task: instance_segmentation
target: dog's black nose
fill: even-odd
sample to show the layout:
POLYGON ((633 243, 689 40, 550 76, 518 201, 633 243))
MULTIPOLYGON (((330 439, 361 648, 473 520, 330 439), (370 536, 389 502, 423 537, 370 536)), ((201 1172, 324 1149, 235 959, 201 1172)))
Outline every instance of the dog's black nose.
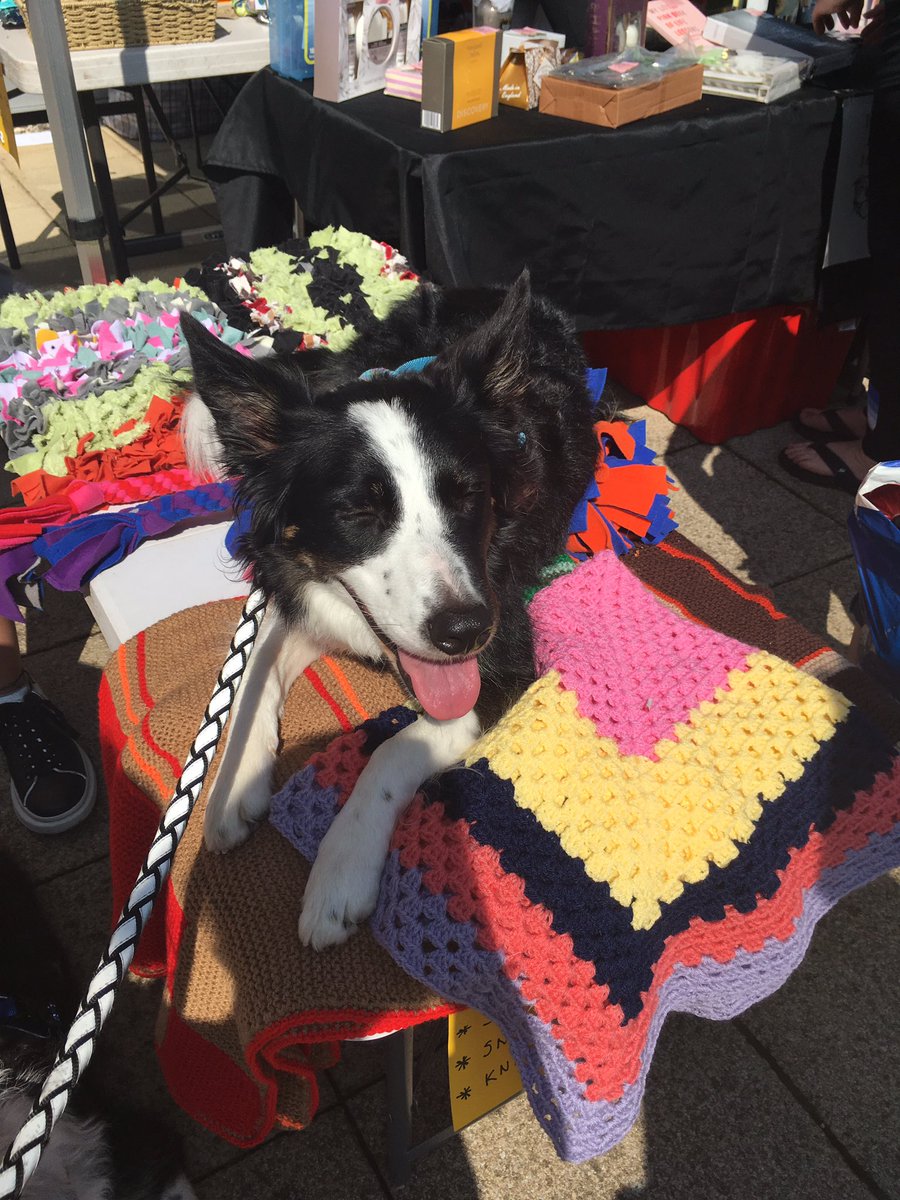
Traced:
POLYGON ((479 605, 474 607, 460 610, 447 609, 437 612, 427 622, 428 635, 433 645, 447 655, 463 655, 472 653, 480 648, 487 640, 490 633, 492 620, 490 609, 485 605, 479 605))

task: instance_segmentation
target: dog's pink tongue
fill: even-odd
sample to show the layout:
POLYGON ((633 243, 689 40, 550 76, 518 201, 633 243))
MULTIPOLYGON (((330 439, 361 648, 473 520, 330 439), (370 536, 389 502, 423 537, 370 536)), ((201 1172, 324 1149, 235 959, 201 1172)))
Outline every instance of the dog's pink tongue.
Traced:
POLYGON ((427 661, 411 655, 398 648, 398 657, 412 684, 416 697, 429 715, 438 720, 448 720, 464 716, 473 708, 479 696, 481 682, 477 658, 470 658, 460 662, 443 664, 427 661))

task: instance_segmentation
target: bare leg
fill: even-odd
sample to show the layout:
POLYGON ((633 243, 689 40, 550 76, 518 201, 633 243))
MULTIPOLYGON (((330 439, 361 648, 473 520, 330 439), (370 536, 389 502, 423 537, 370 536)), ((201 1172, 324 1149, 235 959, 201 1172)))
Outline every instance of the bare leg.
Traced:
POLYGON ((5 691, 17 685, 22 674, 23 669, 15 623, 8 618, 0 617, 0 691, 5 691))
POLYGON ((461 718, 441 723, 423 715, 375 750, 351 794, 322 841, 307 885, 299 927, 300 941, 317 949, 343 942, 374 909, 391 837, 398 819, 424 781, 459 761, 477 739, 480 723, 473 712, 461 718))

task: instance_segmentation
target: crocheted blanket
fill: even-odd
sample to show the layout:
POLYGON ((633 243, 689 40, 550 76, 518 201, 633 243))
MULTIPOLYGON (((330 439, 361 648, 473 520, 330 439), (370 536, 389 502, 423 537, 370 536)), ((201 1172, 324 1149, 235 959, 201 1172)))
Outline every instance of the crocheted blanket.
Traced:
MULTIPOLYGON (((448 998, 484 1012, 502 1026, 536 1116, 565 1160, 582 1161, 611 1149, 636 1119, 660 1027, 671 1010, 722 1019, 732 1017, 778 988, 801 961, 817 920, 845 894, 900 863, 900 764, 890 736, 845 695, 769 651, 688 620, 657 600, 615 555, 605 552, 552 583, 531 602, 541 677, 506 717, 477 743, 462 766, 445 774, 417 797, 397 828, 371 929, 405 972, 448 998)), ((309 860, 373 750, 414 717, 398 707, 338 739, 284 787, 274 803, 272 822, 309 860)))
MULTIPOLYGON (((236 1146, 256 1145, 276 1126, 304 1127, 317 1109, 317 1070, 336 1060, 341 1040, 428 1020, 448 1012, 464 978, 468 996, 510 1031, 543 1124, 546 1113, 568 1157, 594 1152, 622 1136, 634 1116, 661 1021, 673 1007, 726 1017, 775 987, 802 957, 815 919, 844 891, 897 860, 885 828, 895 794, 889 747, 900 738, 900 709, 871 680, 776 610, 766 595, 739 583, 677 533, 614 564, 610 553, 537 595, 541 655, 550 673, 480 750, 473 768, 446 777, 439 792, 415 801, 392 852, 376 924, 322 955, 296 941, 296 913, 309 866, 273 826, 264 826, 227 858, 202 850, 203 799, 185 835, 161 900, 138 949, 136 971, 167 978, 156 1037, 158 1057, 176 1103, 236 1146), (560 634, 551 621, 587 579, 593 569, 611 574, 605 601, 560 634), (545 763, 517 773, 510 754, 525 720, 545 722, 545 763), (716 784, 686 827, 680 771, 705 789, 713 764, 736 779, 732 793, 716 784), (592 646, 593 685, 568 672, 580 644, 592 646), (611 876, 612 828, 622 832, 623 868, 611 876), (597 814, 603 834, 593 855, 581 839, 597 814), (506 835, 505 816, 511 830, 528 830, 526 864, 513 857, 523 842, 506 835), (667 771, 670 790, 644 798, 647 781, 667 771), (723 800, 719 831, 703 804, 711 796, 723 800), (667 847, 691 851, 673 872, 667 847), (749 778, 750 768, 775 783, 765 792, 749 778), (752 744, 739 721, 757 715, 752 744), (646 611, 653 622, 646 628, 629 614, 646 611), (546 769, 540 786, 527 787, 536 769, 546 769), (431 923, 426 944, 415 914, 431 923), (660 595, 688 620, 655 604, 660 595), (779 768, 791 775, 779 793, 779 768)), ((194 733, 239 615, 239 600, 182 612, 120 647, 103 676, 101 715, 116 913, 132 884, 194 733)), ((351 732, 359 721, 403 702, 394 679, 350 661, 322 660, 294 687, 284 714, 278 787, 308 762, 300 781, 314 804, 303 842, 311 850, 370 747, 394 728, 389 717, 351 732), (343 735, 323 759, 309 756, 343 735)))
MULTIPOLYGON (((302 948, 297 937, 298 906, 308 877, 308 865, 271 827, 263 825, 245 845, 226 856, 204 852, 202 796, 132 965, 138 975, 166 978, 156 1038, 159 1060, 172 1096, 194 1119, 237 1146, 258 1145, 277 1125, 298 1129, 308 1124, 318 1105, 317 1072, 338 1060, 340 1039, 400 1028, 445 1014, 454 1007, 403 972, 365 931, 327 957, 302 948)), ((100 690, 100 731, 110 815, 110 853, 114 912, 120 912, 175 784, 239 618, 241 601, 223 601, 180 612, 119 647, 106 667, 100 690)), ((404 694, 393 675, 355 661, 327 658, 314 665, 292 689, 281 724, 282 748, 276 776, 278 787, 318 749, 363 718, 400 703, 404 694)))

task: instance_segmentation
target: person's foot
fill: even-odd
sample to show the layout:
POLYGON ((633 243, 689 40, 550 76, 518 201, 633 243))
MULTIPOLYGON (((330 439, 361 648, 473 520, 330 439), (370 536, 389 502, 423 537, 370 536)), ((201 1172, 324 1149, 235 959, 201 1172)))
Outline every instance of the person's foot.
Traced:
POLYGON ((839 441, 859 441, 866 432, 867 416, 865 408, 852 407, 833 409, 804 408, 797 415, 794 421, 795 428, 808 436, 817 435, 824 435, 831 439, 839 441))
POLYGON ((829 443, 798 443, 787 446, 781 453, 780 460, 783 467, 792 475, 807 482, 840 489, 853 493, 876 462, 865 454, 859 441, 840 441, 829 443))
POLYGON ((7 760, 10 778, 10 792, 14 814, 32 832, 52 834, 64 832, 76 826, 90 814, 96 798, 96 775, 93 767, 61 713, 44 697, 26 676, 21 688, 0 698, 0 746, 7 760))

